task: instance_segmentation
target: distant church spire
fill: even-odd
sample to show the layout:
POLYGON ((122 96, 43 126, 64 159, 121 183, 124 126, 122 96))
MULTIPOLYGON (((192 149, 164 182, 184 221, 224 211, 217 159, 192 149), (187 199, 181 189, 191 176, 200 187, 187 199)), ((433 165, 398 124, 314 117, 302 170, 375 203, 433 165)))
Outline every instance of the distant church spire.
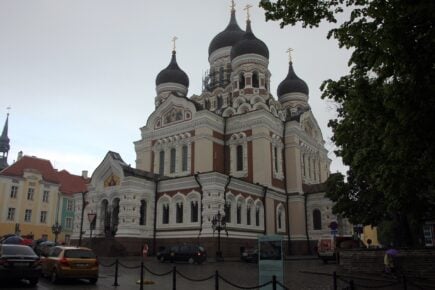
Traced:
MULTIPOLYGON (((9 113, 8 111, 7 116, 0 139, 0 171, 8 166, 7 159, 10 148, 10 140, 8 137, 8 123, 9 113)), ((8 106, 8 110, 10 109, 8 106)))

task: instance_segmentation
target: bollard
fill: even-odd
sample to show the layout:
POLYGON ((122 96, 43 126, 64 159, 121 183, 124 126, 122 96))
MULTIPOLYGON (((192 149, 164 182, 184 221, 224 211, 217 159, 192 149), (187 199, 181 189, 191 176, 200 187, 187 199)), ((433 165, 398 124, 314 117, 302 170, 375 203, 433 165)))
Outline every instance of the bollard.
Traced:
POLYGON ((217 269, 215 272, 215 290, 219 290, 219 275, 217 269))
POLYGON ((336 290, 337 290, 337 275, 335 271, 333 273, 333 289, 336 290))
POLYGON ((173 290, 176 290, 176 266, 173 266, 173 290))
POLYGON ((142 260, 141 264, 140 277, 140 290, 143 290, 143 286, 144 282, 143 280, 144 264, 142 260))
POLYGON ((273 290, 276 290, 277 288, 277 282, 276 277, 274 274, 272 277, 272 286, 273 290))
POLYGON ((350 290, 355 290, 354 283, 354 281, 352 280, 349 281, 349 286, 350 290))
POLYGON ((121 286, 118 283, 118 268, 119 264, 118 266, 119 261, 120 260, 116 259, 115 264, 115 278, 113 286, 118 287, 116 286, 121 286))

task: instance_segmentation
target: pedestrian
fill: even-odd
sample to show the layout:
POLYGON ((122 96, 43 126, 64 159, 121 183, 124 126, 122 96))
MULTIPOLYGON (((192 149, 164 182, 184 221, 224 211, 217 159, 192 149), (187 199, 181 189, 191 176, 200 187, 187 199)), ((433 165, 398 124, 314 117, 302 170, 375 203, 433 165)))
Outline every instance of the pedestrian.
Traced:
POLYGON ((385 252, 384 259, 385 273, 390 274, 394 276, 396 272, 395 257, 398 253, 398 251, 392 248, 390 248, 385 252))

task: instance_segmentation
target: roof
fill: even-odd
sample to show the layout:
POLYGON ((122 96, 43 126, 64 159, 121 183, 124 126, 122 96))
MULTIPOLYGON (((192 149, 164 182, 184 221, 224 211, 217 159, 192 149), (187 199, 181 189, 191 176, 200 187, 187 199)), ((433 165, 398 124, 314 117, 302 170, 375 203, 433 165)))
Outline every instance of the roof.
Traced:
POLYGON ((76 193, 83 192, 87 190, 86 181, 82 176, 74 175, 65 170, 60 171, 60 172, 54 169, 50 161, 45 159, 38 158, 34 156, 24 156, 13 164, 2 171, 0 173, 1 176, 15 177, 23 177, 25 171, 32 171, 36 173, 41 174, 44 181, 59 184, 60 186, 59 190, 65 194, 71 194, 76 193))
POLYGON ((156 80, 156 86, 157 86, 164 83, 177 83, 183 85, 187 87, 189 86, 189 79, 186 73, 182 70, 180 68, 177 63, 176 58, 176 54, 175 49, 172 53, 170 64, 157 75, 156 80))
POLYGON ((227 27, 221 32, 214 37, 210 43, 209 48, 209 56, 215 51, 221 48, 225 47, 232 46, 241 39, 245 32, 238 26, 235 15, 235 10, 231 10, 231 16, 230 21, 227 27))
POLYGON ((42 175, 43 180, 49 182, 55 183, 59 183, 58 173, 53 167, 50 161, 45 159, 41 159, 33 156, 23 156, 23 157, 11 165, 0 172, 1 177, 2 176, 19 177, 23 177, 25 171, 34 171, 42 175))
POLYGON ((58 177, 60 184, 60 191, 64 194, 71 195, 75 193, 87 192, 86 180, 81 176, 71 174, 67 171, 65 170, 61 170, 63 171, 58 172, 58 177))
POLYGON ((239 56, 247 54, 255 54, 260 55, 268 59, 269 59, 269 52, 268 48, 265 43, 256 37, 253 33, 251 27, 250 20, 248 20, 247 23, 246 31, 243 36, 241 40, 239 41, 232 47, 230 56, 232 60, 239 56))
POLYGON ((278 100, 279 99, 286 94, 291 93, 299 92, 307 95, 309 94, 309 90, 307 84, 303 80, 298 77, 294 71, 292 62, 290 62, 289 65, 289 69, 288 73, 286 77, 279 85, 277 89, 278 100))

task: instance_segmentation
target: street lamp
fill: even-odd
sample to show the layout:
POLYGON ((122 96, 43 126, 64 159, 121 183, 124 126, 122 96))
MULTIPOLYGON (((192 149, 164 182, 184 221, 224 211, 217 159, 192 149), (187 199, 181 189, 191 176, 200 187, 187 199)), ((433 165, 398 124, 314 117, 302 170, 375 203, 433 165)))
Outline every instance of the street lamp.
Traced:
POLYGON ((92 248, 92 232, 95 228, 96 213, 91 212, 89 213, 88 214, 88 219, 90 226, 90 248, 92 248))
POLYGON ((212 222, 213 235, 216 230, 218 233, 218 249, 216 253, 216 260, 219 261, 223 261, 223 259, 221 249, 220 233, 223 229, 226 233, 228 237, 228 233, 226 227, 226 220, 225 216, 222 216, 219 210, 217 214, 217 215, 213 217, 212 222))
POLYGON ((57 222, 52 226, 52 232, 55 236, 55 238, 54 242, 57 243, 58 234, 60 234, 62 230, 62 226, 57 222))

